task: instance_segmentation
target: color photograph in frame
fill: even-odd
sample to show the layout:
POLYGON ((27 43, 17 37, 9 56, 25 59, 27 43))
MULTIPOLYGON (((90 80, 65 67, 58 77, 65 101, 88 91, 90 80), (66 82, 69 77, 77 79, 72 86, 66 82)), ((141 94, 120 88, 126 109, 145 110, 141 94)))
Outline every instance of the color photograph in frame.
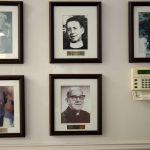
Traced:
POLYGON ((49 17, 50 35, 50 62, 53 63, 100 63, 102 62, 101 53, 101 2, 57 2, 53 1, 55 2, 49 2, 49 13, 50 19, 49 17))
POLYGON ((50 81, 50 135, 101 135, 102 133, 102 75, 100 74, 51 74, 49 75, 50 81))
POLYGON ((23 63, 23 2, 21 1, 0 1, 0 63, 14 64, 19 64, 23 63))
POLYGON ((150 62, 150 2, 144 2, 141 1, 137 2, 129 2, 129 61, 130 63, 139 62, 150 62))
POLYGON ((0 76, 0 137, 25 137, 25 116, 24 93, 24 76, 22 75, 8 75, 4 76, 0 76))

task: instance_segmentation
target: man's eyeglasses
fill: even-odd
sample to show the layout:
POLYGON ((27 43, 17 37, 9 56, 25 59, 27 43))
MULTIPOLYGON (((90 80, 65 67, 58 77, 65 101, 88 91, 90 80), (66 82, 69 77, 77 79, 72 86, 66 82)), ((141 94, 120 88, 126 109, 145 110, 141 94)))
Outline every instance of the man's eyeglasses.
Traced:
POLYGON ((84 100, 85 96, 86 95, 82 95, 78 96, 76 95, 72 95, 69 97, 76 100, 77 99, 84 100))

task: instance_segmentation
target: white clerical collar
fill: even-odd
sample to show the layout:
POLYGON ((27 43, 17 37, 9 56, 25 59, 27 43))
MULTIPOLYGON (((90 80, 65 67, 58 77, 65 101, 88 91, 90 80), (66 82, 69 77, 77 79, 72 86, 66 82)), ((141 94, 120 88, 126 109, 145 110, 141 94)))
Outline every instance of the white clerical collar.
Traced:
POLYGON ((79 48, 83 47, 83 41, 80 41, 76 43, 70 43, 70 47, 73 48, 79 48))

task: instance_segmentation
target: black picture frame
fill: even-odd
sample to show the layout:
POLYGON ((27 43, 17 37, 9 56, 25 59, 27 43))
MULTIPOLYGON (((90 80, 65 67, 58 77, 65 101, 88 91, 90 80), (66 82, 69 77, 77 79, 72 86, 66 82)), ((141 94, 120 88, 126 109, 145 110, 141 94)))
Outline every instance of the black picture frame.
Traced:
POLYGON ((4 25, 2 29, 0 29, 0 35, 1 33, 0 40, 2 43, 0 49, 0 64, 23 64, 24 61, 23 56, 23 1, 0 1, 0 9, 1 17, 3 17, 3 23, 4 25))
POLYGON ((149 53, 150 47, 149 40, 148 40, 150 36, 150 31, 148 30, 149 26, 150 18, 150 11, 148 11, 147 12, 146 7, 150 7, 150 2, 143 1, 131 1, 129 2, 128 3, 129 24, 129 63, 146 63, 150 62, 150 57, 149 53))
MULTIPOLYGON (((24 75, 0 75, 0 95, 4 94, 4 109, 3 124, 1 124, 1 117, 0 120, 0 138, 19 137, 25 137, 25 103, 24 84, 24 75), (11 123, 11 124, 8 124, 8 116, 6 118, 5 114, 9 113, 13 114, 13 123, 12 123, 12 115, 8 115, 10 116, 11 116, 9 119, 11 123), (7 95, 7 93, 10 97, 8 99, 7 95), (10 99, 11 95, 13 99, 10 99), (11 112, 13 111, 13 113, 11 112), (6 124, 5 122, 6 120, 6 124), (9 105, 10 104, 12 105, 9 105), (7 109, 8 108, 10 109, 7 109), (13 107, 13 110, 12 109, 13 107)), ((2 95, 0 99, 1 103, 0 106, 2 106, 2 97, 2 95)), ((2 113, 2 107, 1 108, 1 115, 2 113)))
MULTIPOLYGON (((101 2, 96 1, 94 2, 68 2, 52 1, 54 2, 49 2, 49 28, 50 42, 49 40, 50 46, 50 63, 101 63, 102 61, 102 50, 101 27, 101 2), (68 9, 70 7, 74 7, 73 14, 77 13, 77 15, 81 15, 83 16, 84 15, 82 10, 85 9, 89 15, 86 19, 90 20, 87 20, 87 25, 90 32, 89 31, 87 35, 88 40, 87 41, 88 46, 85 50, 78 48, 80 49, 65 49, 63 40, 64 38, 64 24, 57 27, 55 23, 56 20, 59 20, 63 15, 63 12, 62 14, 58 12, 58 17, 59 19, 55 16, 55 12, 57 8, 62 9, 63 11, 68 9), (95 13, 90 13, 93 11, 90 11, 91 8, 95 8, 95 13), (78 13, 79 11, 75 9, 77 8, 81 8, 81 14, 78 13), (93 23, 91 25, 88 24, 88 21, 93 23), (54 39, 58 37, 62 39, 54 39), (56 43, 58 40, 59 42, 58 44, 56 43), (60 46, 56 48, 56 46, 60 45, 60 46), (57 30, 59 32, 56 32, 56 28, 57 30), (63 54, 61 56, 60 52, 61 53, 63 54), (94 21, 91 19, 95 19, 94 21), (93 35, 90 33, 94 33, 93 35), (55 53, 58 52, 57 54, 55 53)), ((68 11, 68 16, 71 16, 71 12, 68 11)), ((66 12, 65 15, 67 14, 66 12)), ((75 16, 76 16, 76 15, 72 15, 75 16)))
MULTIPOLYGON (((50 114, 49 118, 50 124, 50 135, 54 136, 61 135, 101 135, 102 133, 102 75, 100 74, 50 74, 49 77, 49 81, 50 81, 49 85, 50 91, 50 114), (91 111, 89 111, 90 117, 90 118, 89 122, 84 120, 84 121, 79 122, 74 120, 73 122, 68 119, 66 122, 62 121, 63 112, 62 107, 63 109, 64 97, 68 94, 66 94, 68 89, 73 87, 78 88, 79 85, 81 87, 80 88, 84 89, 85 97, 89 98, 86 98, 86 105, 90 107, 91 111), (90 99, 92 96, 92 107, 95 105, 95 107, 91 109, 90 101, 91 103, 90 99), (90 97, 87 96, 90 92, 90 97), (93 118, 96 118, 94 122, 93 118), (57 93, 56 91, 57 88, 57 93), (89 126, 92 125, 94 126, 89 126)), ((80 113, 82 110, 81 108, 80 113)), ((84 118, 86 118, 85 115, 84 118)))

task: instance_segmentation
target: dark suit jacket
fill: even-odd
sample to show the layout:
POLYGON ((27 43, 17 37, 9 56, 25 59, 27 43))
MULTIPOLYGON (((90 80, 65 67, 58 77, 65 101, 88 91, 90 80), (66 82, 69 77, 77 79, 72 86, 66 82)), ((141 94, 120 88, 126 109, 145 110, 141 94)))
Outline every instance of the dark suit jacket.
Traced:
POLYGON ((76 111, 72 110, 69 106, 61 115, 61 123, 90 123, 90 114, 88 112, 81 110, 80 109, 80 113, 77 115, 76 111))
POLYGON ((63 47, 63 49, 87 49, 87 41, 85 40, 83 40, 83 47, 77 48, 71 48, 70 45, 70 41, 68 40, 64 40, 63 47))

